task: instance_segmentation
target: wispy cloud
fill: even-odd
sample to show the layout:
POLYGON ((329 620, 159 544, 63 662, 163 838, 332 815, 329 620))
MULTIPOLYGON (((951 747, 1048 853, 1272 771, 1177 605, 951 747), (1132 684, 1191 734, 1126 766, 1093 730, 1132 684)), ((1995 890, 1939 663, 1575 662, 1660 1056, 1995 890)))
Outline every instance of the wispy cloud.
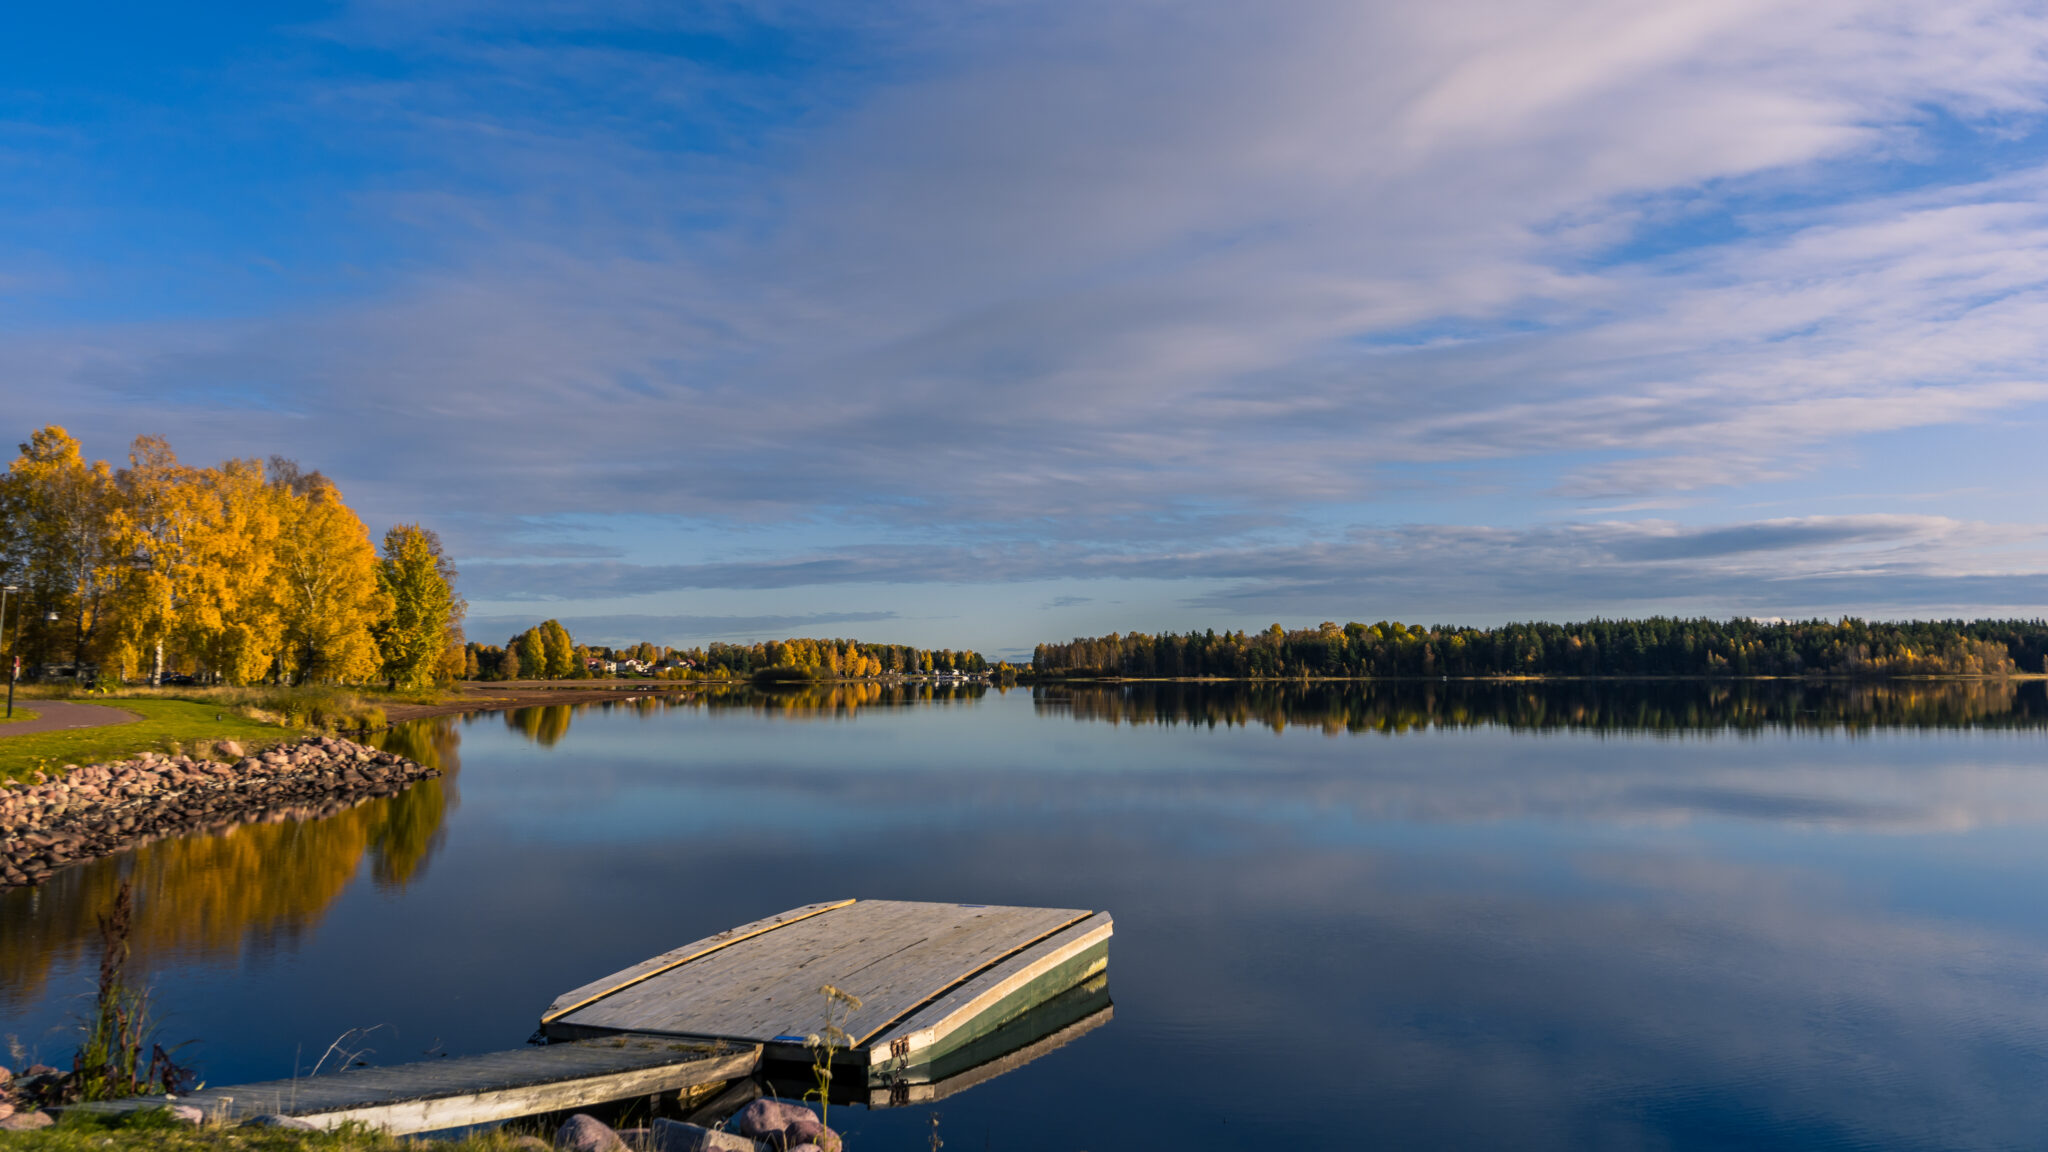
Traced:
MULTIPOLYGON (((604 615, 569 615, 557 617, 581 644, 621 645, 643 642, 680 646, 700 643, 708 639, 749 639, 765 636, 813 635, 848 625, 881 623, 898 619, 896 612, 866 612, 736 616, 624 614, 604 615)), ((496 615, 473 617, 465 622, 471 637, 486 642, 496 642, 500 634, 510 637, 542 621, 542 614, 527 615, 496 615)))
MULTIPOLYGON (((1503 605, 1590 615, 1630 610, 1779 614, 1849 611, 1888 615, 1949 611, 1968 603, 2010 609, 2048 601, 2048 526, 1964 522, 1938 516, 1860 515, 1792 518, 1700 527, 1652 520, 1555 524, 1521 529, 1476 526, 1408 525, 1355 528, 1329 538, 1288 544, 1269 542, 1189 550, 1112 548, 1083 542, 966 547, 857 546, 828 554, 756 563, 638 565, 618 562, 475 565, 465 575, 475 595, 497 601, 593 600, 687 591, 784 589, 852 584, 981 584, 1076 578, 1200 583, 1184 600, 1202 609, 1356 615, 1393 602, 1437 613, 1448 622, 1500 619, 1503 605)), ((1089 604, 1092 597, 1063 595, 1045 604, 1048 609, 1089 604)))
MULTIPOLYGON (((376 250, 361 290, 176 316, 150 309, 0 329, 10 411, 78 426, 107 452, 134 430, 163 430, 195 456, 286 450, 334 473, 374 517, 437 519, 473 558, 616 557, 617 564, 553 570, 546 594, 569 597, 864 581, 1011 580, 992 557, 1033 572, 1227 569, 1248 596, 1289 586, 1304 558, 1366 547, 1329 538, 1330 521, 1420 524, 1367 537, 1422 560, 1485 538, 1455 522, 1549 523, 1590 501, 1651 511, 1679 500, 1732 536, 1660 540, 1664 528, 1503 529, 1552 559, 1471 589, 1513 598, 1632 584, 1637 565, 1690 559, 1655 548, 1719 549, 1714 579, 1777 579, 1770 528, 1743 527, 1733 493, 1797 481, 1821 501, 1872 438, 2038 420, 2048 396, 2047 28, 2025 4, 1462 2, 1428 7, 895 6, 852 18, 741 4, 679 14, 632 6, 350 10, 278 52, 341 51, 316 74, 250 62, 230 75, 268 131, 328 139, 353 162, 354 206, 325 222, 376 250), (664 516, 706 531, 815 523, 862 544, 724 564, 638 565, 664 516), (1481 465, 1508 511, 1447 517, 1432 501, 1464 499, 1481 465), (532 517, 593 515, 590 533, 535 535, 532 517), (390 62, 373 73, 348 62, 359 46, 390 62)), ((1997 467, 1951 439, 1894 465, 1903 487, 1950 489, 1997 467)), ((532 596, 541 585, 514 565, 469 563, 474 595, 532 596)), ((2034 568, 1962 565, 1951 577, 2022 578, 2034 568)))

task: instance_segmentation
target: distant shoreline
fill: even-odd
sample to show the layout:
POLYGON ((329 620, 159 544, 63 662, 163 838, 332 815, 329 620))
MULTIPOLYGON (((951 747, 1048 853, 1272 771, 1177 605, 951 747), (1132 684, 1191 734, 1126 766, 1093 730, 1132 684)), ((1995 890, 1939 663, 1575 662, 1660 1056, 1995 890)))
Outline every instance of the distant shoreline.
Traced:
POLYGON ((464 681, 455 686, 458 697, 431 704, 394 703, 384 706, 387 721, 392 724, 431 717, 552 705, 589 703, 675 694, 705 685, 705 681, 623 680, 594 684, 589 681, 568 680, 564 681, 464 681))
POLYGON ((1564 675, 1560 674, 1464 676, 1371 676, 1163 677, 1097 676, 1058 673, 1019 674, 1017 684, 1096 683, 1193 683, 1216 684, 1271 683, 1476 683, 1497 684, 1591 682, 1614 683, 1729 683, 1774 682, 1855 684, 1917 682, 1991 682, 2048 680, 2048 673, 2015 673, 2005 674, 1911 674, 1889 675, 1876 674, 1728 675, 1696 674, 1646 675, 1564 675))
MULTIPOLYGON (((1138 677, 1025 673, 1020 673, 1012 686, 1163 684, 1220 685, 1243 684, 1428 684, 1517 685, 1580 683, 1619 684, 1681 683, 1700 684, 1778 683, 1829 685, 2048 681, 2048 673, 2013 673, 2005 675, 1633 675, 1419 676, 1138 677)), ((922 680, 886 677, 830 678, 761 688, 743 680, 673 680, 645 679, 606 681, 464 681, 457 686, 458 697, 432 704, 390 704, 384 709, 391 724, 433 717, 558 705, 574 705, 687 694, 708 689, 754 689, 769 692, 851 685, 923 684, 922 680)), ((964 682, 1002 688, 1002 681, 977 679, 964 682)))

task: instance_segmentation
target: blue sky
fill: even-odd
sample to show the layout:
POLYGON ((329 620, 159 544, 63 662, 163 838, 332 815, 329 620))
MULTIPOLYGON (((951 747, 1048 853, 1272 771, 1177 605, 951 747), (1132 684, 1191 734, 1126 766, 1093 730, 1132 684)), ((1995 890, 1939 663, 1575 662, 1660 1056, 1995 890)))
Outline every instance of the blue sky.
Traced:
POLYGON ((138 432, 162 432, 193 461, 281 452, 332 474, 374 527, 415 518, 440 529, 460 557, 478 639, 556 615, 588 639, 693 642, 819 632, 1008 652, 1079 633, 1386 619, 1476 623, 1621 614, 2038 615, 2048 610, 2043 418, 2048 395, 2048 21, 2038 4, 1785 2, 949 3, 864 5, 489 3, 16 6, 0 24, 0 395, 17 435, 56 421, 110 459, 138 432))

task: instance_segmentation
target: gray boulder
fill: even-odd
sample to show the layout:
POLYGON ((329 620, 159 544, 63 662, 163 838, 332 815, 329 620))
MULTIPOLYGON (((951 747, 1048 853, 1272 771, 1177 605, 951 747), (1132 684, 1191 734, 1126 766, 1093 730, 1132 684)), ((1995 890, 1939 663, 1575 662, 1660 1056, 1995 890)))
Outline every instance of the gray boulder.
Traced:
POLYGON ((589 1115, 580 1113, 570 1117, 556 1132, 553 1146, 561 1152, 627 1152, 627 1146, 622 1138, 609 1126, 589 1115))
POLYGON ((819 1123, 817 1116, 807 1107, 780 1100, 762 1098, 751 1102, 734 1119, 734 1127, 743 1134, 752 1137, 782 1136, 792 1125, 811 1125, 809 1131, 815 1132, 819 1123))

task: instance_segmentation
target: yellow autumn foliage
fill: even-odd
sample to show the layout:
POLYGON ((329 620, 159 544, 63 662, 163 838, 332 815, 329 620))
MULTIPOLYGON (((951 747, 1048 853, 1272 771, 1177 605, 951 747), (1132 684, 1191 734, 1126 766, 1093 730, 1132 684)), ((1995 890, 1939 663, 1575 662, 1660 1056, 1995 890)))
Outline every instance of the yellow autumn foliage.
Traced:
MULTIPOLYGON (((0 483, 0 581, 23 585, 21 623, 6 645, 31 663, 97 663, 103 678, 125 680, 181 673, 211 684, 365 682, 380 677, 392 660, 378 642, 402 607, 380 585, 378 555, 368 530, 328 478, 284 460, 231 459, 214 468, 185 465, 161 436, 137 437, 124 469, 85 463, 76 440, 52 425, 33 434, 0 483)), ((446 587, 428 590, 440 602, 457 601, 446 587)), ((454 571, 444 563, 429 576, 454 571)))

